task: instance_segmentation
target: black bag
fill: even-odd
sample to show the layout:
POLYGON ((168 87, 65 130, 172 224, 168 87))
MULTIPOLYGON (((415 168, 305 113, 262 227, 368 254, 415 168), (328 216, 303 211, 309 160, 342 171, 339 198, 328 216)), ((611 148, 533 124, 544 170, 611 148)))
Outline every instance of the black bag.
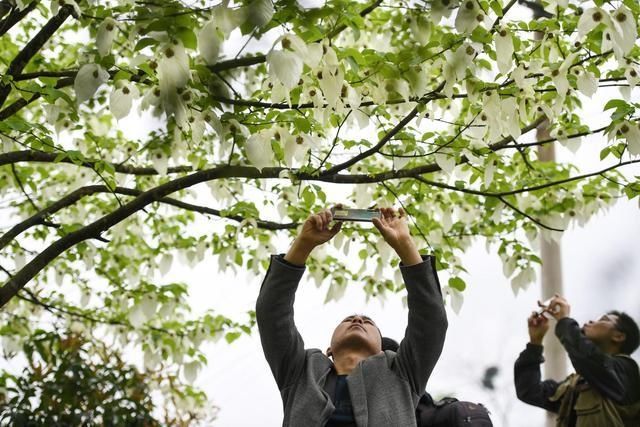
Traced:
POLYGON ((418 421, 418 427, 493 427, 489 412, 483 405, 464 401, 460 401, 454 398, 448 397, 436 402, 432 400, 431 396, 426 393, 420 399, 416 412, 416 416, 418 421))

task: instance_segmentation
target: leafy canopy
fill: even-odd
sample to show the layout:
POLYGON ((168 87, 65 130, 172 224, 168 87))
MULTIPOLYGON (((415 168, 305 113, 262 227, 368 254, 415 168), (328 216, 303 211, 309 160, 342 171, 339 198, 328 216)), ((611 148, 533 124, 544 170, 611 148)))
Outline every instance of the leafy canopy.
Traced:
MULTIPOLYGON (((291 0, 198 1, 4 0, 0 12, 0 61, 4 70, 0 82, 0 192, 7 226, 0 237, 0 263, 6 279, 0 290, 5 339, 19 347, 37 336, 30 318, 41 315, 94 328, 99 339, 114 337, 144 352, 146 369, 182 366, 184 379, 191 379, 206 360, 200 344, 223 336, 230 342, 251 330, 254 315, 234 320, 217 313, 192 314, 188 302, 188 283, 173 283, 163 278, 179 256, 190 264, 215 261, 220 270, 263 274, 278 237, 290 237, 309 213, 339 202, 356 207, 400 205, 410 214, 413 233, 451 277, 445 289, 458 309, 466 283, 459 255, 480 238, 501 258, 515 293, 535 280, 536 244, 540 236, 553 240, 574 223, 580 225, 620 197, 635 198, 640 193, 640 179, 621 173, 623 167, 639 161, 640 137, 636 111, 640 49, 637 45, 638 3, 634 0, 543 0, 541 7, 514 0, 353 1, 329 0, 313 8, 291 0), (536 149, 558 143, 575 152, 586 150, 586 138, 599 149, 598 170, 580 171, 573 165, 539 158, 536 149), (132 136, 131 128, 154 124, 142 137, 132 136), (603 114, 585 117, 584 103, 603 114), (536 139, 532 133, 542 125, 548 130, 536 139)), ((327 300, 339 298, 349 282, 361 285, 369 297, 402 290, 401 281, 390 273, 397 262, 379 238, 365 228, 348 226, 332 246, 316 253, 307 267, 319 286, 327 279, 327 300), (359 262, 342 262, 348 253, 359 255, 359 262)))

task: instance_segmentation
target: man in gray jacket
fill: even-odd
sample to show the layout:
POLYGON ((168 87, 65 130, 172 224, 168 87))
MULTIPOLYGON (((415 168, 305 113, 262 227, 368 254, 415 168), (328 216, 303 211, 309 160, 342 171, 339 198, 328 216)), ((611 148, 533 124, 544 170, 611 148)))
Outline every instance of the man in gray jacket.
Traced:
POLYGON ((331 212, 326 210, 309 217, 286 255, 272 256, 271 264, 262 285, 256 306, 257 320, 263 349, 281 394, 284 407, 283 426, 300 427, 416 427, 415 409, 429 377, 441 353, 447 328, 447 320, 433 257, 420 255, 410 234, 404 211, 382 208, 380 219, 376 218, 372 221, 387 243, 396 251, 401 261, 400 267, 408 295, 408 326, 398 351, 382 351, 380 331, 370 318, 360 315, 347 316, 335 329, 326 355, 318 349, 306 349, 294 322, 293 305, 298 284, 304 272, 306 259, 314 248, 332 239, 340 230, 341 222, 329 227, 332 220, 331 212))

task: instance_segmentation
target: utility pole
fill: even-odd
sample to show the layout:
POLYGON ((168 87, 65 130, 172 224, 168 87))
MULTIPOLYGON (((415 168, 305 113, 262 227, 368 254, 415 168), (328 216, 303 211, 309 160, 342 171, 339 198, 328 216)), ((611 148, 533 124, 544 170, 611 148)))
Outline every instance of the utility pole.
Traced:
MULTIPOLYGON (((541 258, 542 262, 541 271, 541 293, 542 301, 545 301, 557 294, 563 295, 561 248, 560 244, 552 240, 548 241, 540 237, 541 258)), ((544 339, 545 366, 545 378, 560 380, 565 378, 567 374, 567 364, 566 355, 559 341, 555 337, 551 330, 544 339)), ((546 145, 538 147, 538 156, 540 161, 555 161, 555 145, 551 143, 546 145)), ((544 140, 550 137, 549 133, 548 122, 544 121, 536 131, 537 140, 544 140)), ((555 427, 555 414, 547 412, 547 427, 555 427)))
MULTIPOLYGON (((541 271, 541 297, 544 302, 556 294, 563 295, 561 245, 553 240, 547 241, 540 236, 540 257, 542 262, 541 271)), ((553 333, 548 333, 544 340, 545 367, 544 371, 545 377, 560 380, 565 378, 567 374, 567 359, 563 348, 553 333)), ((542 5, 537 0, 519 0, 519 3, 530 9, 533 13, 533 20, 554 16, 544 10, 542 5)), ((555 161, 555 143, 550 143, 538 147, 538 157, 540 161, 555 161)), ((549 129, 549 123, 546 119, 537 129, 536 136, 538 141, 550 138, 549 129)), ((546 427, 555 427, 555 414, 547 411, 546 427)), ((535 38, 541 40, 544 34, 536 31, 535 38)))

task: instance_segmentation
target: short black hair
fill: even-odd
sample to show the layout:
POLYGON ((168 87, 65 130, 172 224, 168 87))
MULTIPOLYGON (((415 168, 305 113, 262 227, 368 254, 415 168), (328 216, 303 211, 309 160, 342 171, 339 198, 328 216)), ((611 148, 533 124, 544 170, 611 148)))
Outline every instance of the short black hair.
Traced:
POLYGON ((626 313, 614 310, 606 314, 617 316, 616 327, 619 331, 625 334, 625 339, 620 348, 621 352, 630 356, 640 345, 640 331, 636 322, 626 313))
POLYGON ((398 342, 397 342, 391 338, 387 337, 382 337, 382 350, 384 351, 388 350, 396 352, 398 351, 399 346, 398 342))

